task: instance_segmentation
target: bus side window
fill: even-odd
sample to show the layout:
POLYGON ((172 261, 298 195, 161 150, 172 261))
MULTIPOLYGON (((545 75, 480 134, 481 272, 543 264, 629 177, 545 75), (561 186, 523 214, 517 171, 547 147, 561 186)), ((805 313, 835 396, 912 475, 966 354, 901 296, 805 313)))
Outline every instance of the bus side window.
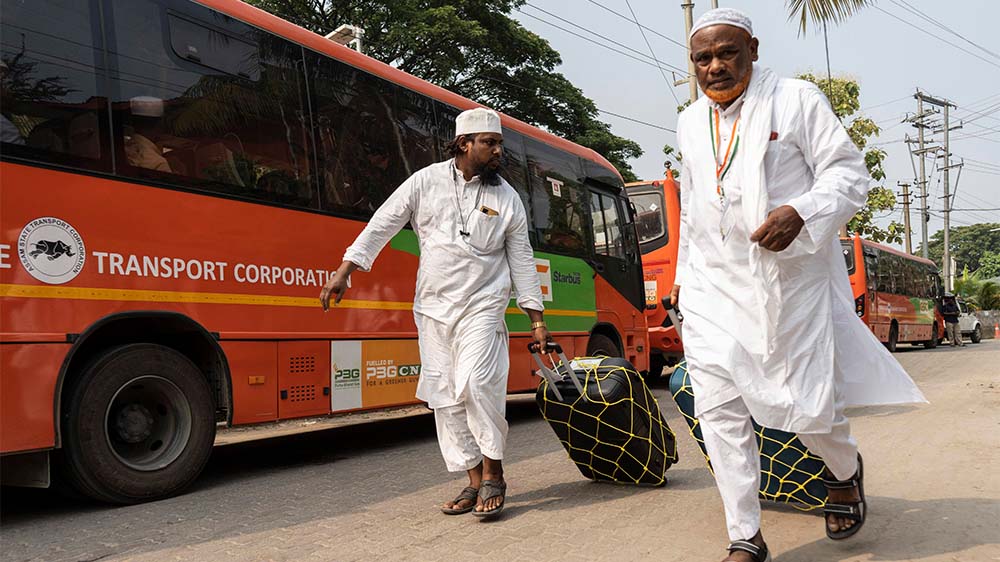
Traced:
POLYGON ((560 253, 583 256, 591 255, 588 245, 588 224, 587 220, 588 194, 581 184, 580 158, 566 154, 532 139, 525 139, 531 189, 533 226, 541 248, 560 253))
POLYGON ((91 10, 91 2, 4 2, 0 6, 0 35, 3 39, 0 60, 0 137, 3 155, 90 170, 111 171, 110 146, 103 82, 105 72, 100 44, 94 37, 99 15, 91 10))
POLYGON ((109 0, 106 16, 115 33, 109 36, 109 51, 119 71, 111 76, 118 95, 112 105, 115 132, 121 152, 117 162, 122 175, 294 206, 317 208, 318 200, 311 173, 312 143, 307 125, 308 109, 300 48, 282 39, 195 4, 153 0, 109 0), (150 40, 169 32, 169 41, 150 40))
POLYGON ((408 155, 413 160, 408 163, 404 137, 408 134, 411 139, 418 137, 432 116, 412 114, 421 108, 407 106, 410 115, 404 118, 407 125, 401 127, 395 119, 396 88, 393 84, 336 60, 309 53, 307 61, 311 83, 323 210, 368 218, 407 177, 407 169, 420 164, 427 155, 427 147, 416 149, 408 155))
MULTIPOLYGON (((533 222, 529 183, 527 173, 527 165, 524 144, 524 139, 522 135, 506 127, 503 131, 504 143, 504 154, 501 172, 502 177, 513 187, 520 197, 525 209, 529 226, 533 222)), ((535 231, 529 227, 529 238, 533 246, 538 245, 535 231)))

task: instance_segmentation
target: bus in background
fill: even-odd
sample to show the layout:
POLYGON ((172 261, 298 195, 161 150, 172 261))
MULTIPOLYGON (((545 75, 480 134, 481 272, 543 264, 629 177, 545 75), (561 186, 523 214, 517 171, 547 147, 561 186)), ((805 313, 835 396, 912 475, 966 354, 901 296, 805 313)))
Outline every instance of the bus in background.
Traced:
POLYGON ((932 261, 872 242, 856 236, 840 239, 855 300, 855 312, 890 351, 895 351, 898 343, 921 344, 929 348, 936 347, 944 333, 943 322, 938 305, 943 291, 938 267, 932 261))
POLYGON ((636 227, 642 254, 647 322, 649 326, 650 364, 649 374, 653 377, 659 376, 663 367, 673 365, 683 357, 683 346, 661 301, 669 296, 674 282, 679 238, 680 204, 678 183, 669 172, 663 180, 633 182, 626 185, 629 197, 636 210, 636 227))
MULTIPOLYGON (((420 364, 412 309, 418 258, 418 242, 409 228, 394 238, 370 273, 357 273, 353 292, 326 315, 319 306, 319 290, 374 211, 408 175, 445 157, 457 114, 477 104, 235 0, 93 0, 86 2, 2 2, 3 63, 0 237, 0 456, 4 484, 48 486, 50 451, 77 490, 105 502, 134 503, 178 493, 200 473, 212 450, 217 424, 242 425, 415 403, 420 364)), ((504 115, 505 175, 525 204, 551 332, 569 355, 620 355, 647 370, 647 338, 639 246, 624 183, 615 168, 596 153, 504 115)), ((510 391, 530 391, 537 387, 526 345, 530 339, 528 318, 512 304, 506 318, 511 337, 510 391)))

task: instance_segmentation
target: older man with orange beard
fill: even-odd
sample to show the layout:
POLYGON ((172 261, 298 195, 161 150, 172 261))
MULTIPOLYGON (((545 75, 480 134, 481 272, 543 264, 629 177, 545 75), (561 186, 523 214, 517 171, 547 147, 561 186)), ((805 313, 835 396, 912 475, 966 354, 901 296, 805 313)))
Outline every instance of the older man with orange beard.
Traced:
POLYGON ((684 156, 681 170, 682 220, 676 285, 671 300, 685 312, 685 347, 695 399, 695 407, 724 506, 730 540, 728 562, 762 562, 771 558, 760 530, 760 464, 751 417, 764 426, 797 433, 811 451, 822 456, 829 470, 824 479, 828 489, 825 526, 828 537, 839 540, 856 534, 866 519, 861 458, 844 411, 845 406, 921 402, 925 400, 908 376, 854 314, 852 295, 839 247, 838 231, 866 202, 869 176, 863 159, 821 92, 807 81, 777 78, 771 70, 757 65, 759 41, 753 35, 750 19, 737 9, 715 9, 704 14, 691 30, 691 55, 704 96, 681 113, 678 126, 678 145, 684 156))

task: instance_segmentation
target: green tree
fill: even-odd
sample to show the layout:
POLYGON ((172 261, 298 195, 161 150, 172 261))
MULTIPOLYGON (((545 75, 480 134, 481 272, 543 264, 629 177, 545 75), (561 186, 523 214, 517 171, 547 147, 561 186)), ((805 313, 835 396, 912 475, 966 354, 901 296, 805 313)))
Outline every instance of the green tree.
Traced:
POLYGON ((990 279, 1000 277, 1000 252, 987 250, 980 256, 979 263, 979 267, 977 271, 983 279, 990 279))
MULTIPOLYGON (((816 84, 827 96, 836 115, 845 124, 848 134, 859 150, 863 151, 866 165, 872 179, 879 183, 885 179, 883 164, 887 153, 879 148, 866 148, 870 139, 881 131, 874 121, 861 115, 855 116, 860 107, 860 86, 856 80, 842 77, 821 78, 807 72, 798 77, 816 84)), ((869 191, 866 204, 847 225, 849 233, 860 233, 863 237, 878 242, 898 243, 902 241, 903 225, 893 221, 885 228, 878 227, 874 221, 878 216, 892 211, 896 205, 896 195, 892 190, 880 185, 874 185, 869 191)))
POLYGON ((560 55, 541 37, 527 30, 508 15, 527 0, 249 0, 251 4, 310 30, 324 35, 346 22, 365 29, 365 53, 397 68, 596 151, 616 166, 627 182, 637 179, 627 160, 641 156, 643 150, 636 142, 613 134, 609 125, 599 120, 597 106, 555 68, 561 64, 560 55))
MULTIPOLYGON (((958 269, 966 267, 971 271, 976 272, 981 266, 981 260, 986 252, 1000 253, 1000 231, 991 232, 991 230, 1000 229, 1000 223, 982 223, 969 226, 955 227, 950 229, 951 256, 955 259, 958 269)), ((928 245, 928 256, 942 267, 943 241, 944 230, 940 230, 932 235, 928 245)))

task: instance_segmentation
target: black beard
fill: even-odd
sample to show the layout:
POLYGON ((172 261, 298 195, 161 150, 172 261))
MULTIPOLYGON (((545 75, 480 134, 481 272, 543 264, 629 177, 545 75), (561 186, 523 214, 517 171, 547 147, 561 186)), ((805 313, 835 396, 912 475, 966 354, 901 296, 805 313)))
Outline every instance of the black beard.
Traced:
POLYGON ((477 175, 479 176, 481 182, 486 185, 495 186, 500 185, 502 180, 501 175, 502 166, 491 167, 489 164, 484 164, 478 171, 477 175))

